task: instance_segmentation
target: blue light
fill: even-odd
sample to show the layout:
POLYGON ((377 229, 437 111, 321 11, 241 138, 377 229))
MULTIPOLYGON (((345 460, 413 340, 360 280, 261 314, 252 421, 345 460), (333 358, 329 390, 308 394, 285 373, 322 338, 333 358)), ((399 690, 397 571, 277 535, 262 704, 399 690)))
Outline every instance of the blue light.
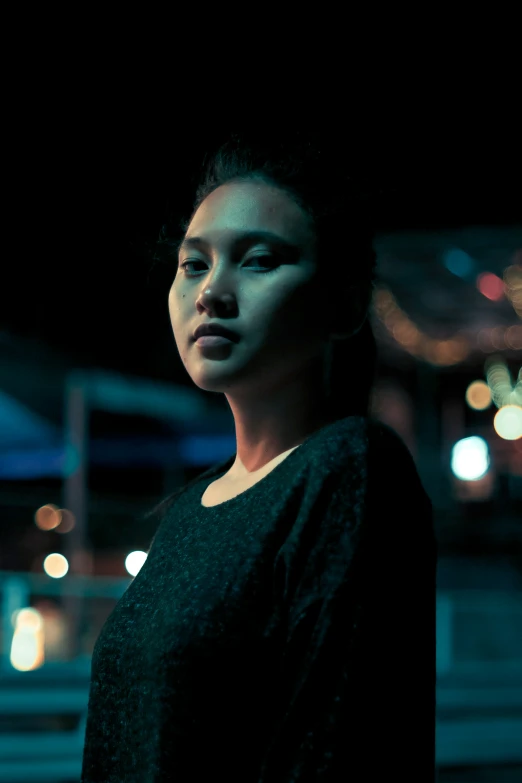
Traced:
MULTIPOLYGON (((208 435, 187 435, 177 438, 134 437, 93 439, 88 442, 85 456, 88 465, 136 468, 138 467, 163 468, 182 465, 204 469, 209 466, 223 461, 235 454, 236 448, 235 436, 230 434, 210 434, 208 435)), ((31 447, 24 449, 8 449, 4 452, 0 451, 0 479, 23 480, 42 478, 66 478, 79 468, 79 453, 73 446, 50 442, 49 446, 31 447)))
POLYGON ((475 263, 471 257, 464 251, 458 248, 452 248, 444 253, 443 262, 447 269, 455 275, 462 278, 469 277, 473 272, 475 267, 475 263))

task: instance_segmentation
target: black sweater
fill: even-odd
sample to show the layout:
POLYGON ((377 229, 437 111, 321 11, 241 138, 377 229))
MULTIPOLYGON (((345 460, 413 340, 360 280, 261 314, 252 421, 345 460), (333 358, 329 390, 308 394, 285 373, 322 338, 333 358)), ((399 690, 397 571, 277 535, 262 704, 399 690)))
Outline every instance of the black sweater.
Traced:
POLYGON ((377 421, 352 415, 316 431, 253 487, 216 507, 203 507, 200 500, 206 487, 230 468, 236 455, 205 472, 175 492, 153 538, 146 561, 104 624, 94 648, 81 783, 156 783, 223 780, 233 783, 313 783, 384 781, 392 775, 403 783, 431 783, 435 776, 435 593, 437 550, 430 502, 409 451, 395 432, 377 421))

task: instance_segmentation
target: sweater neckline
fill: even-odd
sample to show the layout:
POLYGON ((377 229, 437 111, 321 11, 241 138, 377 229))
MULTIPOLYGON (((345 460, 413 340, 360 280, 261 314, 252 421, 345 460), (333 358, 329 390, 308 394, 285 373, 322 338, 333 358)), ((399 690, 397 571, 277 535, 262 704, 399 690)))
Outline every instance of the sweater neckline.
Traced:
POLYGON ((209 477, 208 475, 198 491, 198 498, 200 509, 209 512, 220 509, 228 508, 233 504, 243 503, 245 499, 266 486, 266 482, 270 481, 274 475, 278 476, 285 466, 292 465, 292 460, 296 459, 295 455, 302 452, 309 444, 314 442, 319 437, 324 437, 330 430, 337 429, 340 423, 345 419, 334 421, 315 431, 307 438, 298 447, 293 449, 287 457, 279 463, 268 473, 252 485, 233 497, 222 502, 211 506, 204 506, 201 501, 204 493, 210 484, 223 476, 232 465, 236 457, 235 453, 222 465, 218 473, 213 472, 209 477))

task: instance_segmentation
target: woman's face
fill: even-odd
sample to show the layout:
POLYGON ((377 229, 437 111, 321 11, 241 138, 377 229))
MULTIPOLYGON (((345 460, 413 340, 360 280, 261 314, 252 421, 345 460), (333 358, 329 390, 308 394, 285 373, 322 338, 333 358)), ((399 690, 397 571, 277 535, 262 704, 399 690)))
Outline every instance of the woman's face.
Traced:
POLYGON ((253 181, 228 183, 216 189, 201 204, 192 218, 179 252, 177 272, 168 297, 171 322, 178 351, 188 373, 198 388, 215 392, 259 394, 302 372, 323 354, 327 338, 327 331, 321 311, 324 306, 320 289, 317 284, 317 267, 314 252, 315 242, 308 218, 288 195, 274 186, 253 181), (218 323, 238 333, 239 341, 212 348, 199 347, 192 335, 200 324, 218 323))

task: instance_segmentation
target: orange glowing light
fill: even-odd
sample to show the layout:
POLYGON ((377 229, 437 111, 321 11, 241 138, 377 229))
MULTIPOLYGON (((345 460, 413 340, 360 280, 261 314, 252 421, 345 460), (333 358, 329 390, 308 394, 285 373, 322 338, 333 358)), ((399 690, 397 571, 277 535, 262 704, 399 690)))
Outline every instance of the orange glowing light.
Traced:
POLYGON ((53 530, 59 526, 62 518, 60 509, 54 504, 50 503, 38 508, 34 515, 35 523, 40 530, 47 531, 53 530))

